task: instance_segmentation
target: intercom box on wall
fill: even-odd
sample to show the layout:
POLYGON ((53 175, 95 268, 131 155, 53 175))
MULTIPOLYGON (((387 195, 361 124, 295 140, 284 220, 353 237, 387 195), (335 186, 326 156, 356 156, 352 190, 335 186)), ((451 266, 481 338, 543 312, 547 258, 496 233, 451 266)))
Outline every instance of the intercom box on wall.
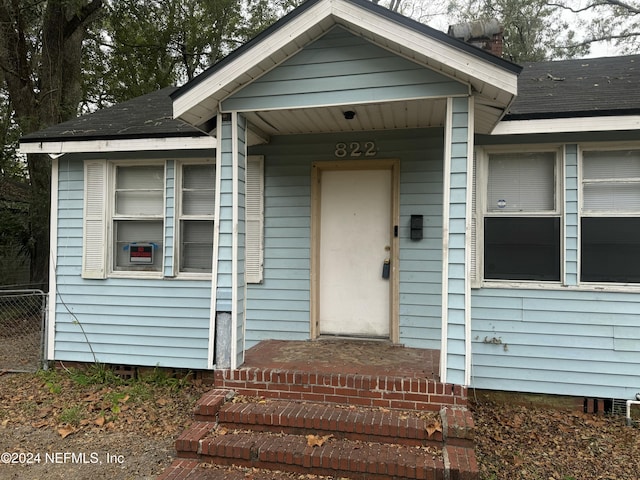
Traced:
POLYGON ((410 238, 413 240, 421 240, 423 237, 423 215, 411 215, 410 226, 410 238))

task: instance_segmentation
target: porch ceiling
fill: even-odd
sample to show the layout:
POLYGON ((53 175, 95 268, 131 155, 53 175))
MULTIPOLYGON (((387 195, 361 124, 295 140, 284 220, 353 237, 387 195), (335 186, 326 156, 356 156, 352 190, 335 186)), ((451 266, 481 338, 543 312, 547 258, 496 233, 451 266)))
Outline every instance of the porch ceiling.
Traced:
MULTIPOLYGON (((261 137, 278 135, 389 130, 398 129, 439 127, 444 125, 446 106, 446 99, 424 99, 420 100, 383 103, 344 105, 319 108, 290 109, 250 112, 243 113, 254 129, 262 133, 261 137), (346 111, 351 111, 356 114, 351 120, 344 117, 346 111)), ((258 139, 250 143, 259 143, 258 139)))

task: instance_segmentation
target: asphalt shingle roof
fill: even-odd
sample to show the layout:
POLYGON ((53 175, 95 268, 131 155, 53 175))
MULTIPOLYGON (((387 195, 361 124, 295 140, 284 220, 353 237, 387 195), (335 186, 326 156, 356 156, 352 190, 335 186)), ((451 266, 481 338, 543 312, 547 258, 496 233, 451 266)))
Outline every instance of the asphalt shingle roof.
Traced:
POLYGON ((640 54, 630 56, 610 57, 529 63, 525 64, 518 80, 518 96, 505 117, 506 120, 557 118, 635 114, 640 113, 640 54))
MULTIPOLYGON (((518 96, 503 120, 541 119, 640 114, 640 55, 543 62, 525 64, 518 80, 518 96)), ((21 143, 31 143, 45 141, 96 140, 204 136, 203 132, 183 122, 172 118, 172 99, 170 95, 176 91, 177 87, 168 87, 158 91, 103 109, 22 137, 21 143)))
POLYGON ((94 112, 22 137, 21 143, 48 141, 94 140, 181 137, 204 136, 204 133, 180 120, 173 119, 172 100, 169 95, 175 91, 177 87, 168 87, 104 109, 94 112))

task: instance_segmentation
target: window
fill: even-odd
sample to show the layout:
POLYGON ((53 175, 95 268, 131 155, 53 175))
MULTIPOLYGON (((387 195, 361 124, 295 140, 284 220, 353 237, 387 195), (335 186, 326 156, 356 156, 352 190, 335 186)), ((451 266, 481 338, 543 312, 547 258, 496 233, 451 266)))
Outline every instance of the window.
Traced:
POLYGON ((211 273, 213 258, 214 200, 215 202, 215 165, 211 163, 204 164, 182 164, 181 177, 179 220, 180 243, 179 254, 179 272, 211 273))
POLYGON ((164 165, 116 165, 114 175, 115 180, 113 202, 113 271, 135 271, 158 272, 162 269, 164 210, 164 165))
POLYGON ((640 150, 625 150, 623 151, 584 151, 582 157, 582 203, 580 227, 581 265, 581 282, 640 283, 640 150))
POLYGON ((531 153, 497 153, 488 155, 487 182, 484 214, 484 280, 535 281, 560 281, 561 261, 561 220, 557 198, 557 156, 555 152, 535 152, 531 153))
MULTIPOLYGON (((165 160, 150 160, 145 163, 121 161, 91 160, 84 161, 84 188, 82 278, 103 279, 109 275, 120 276, 127 275, 159 277, 164 274, 172 277, 176 275, 188 277, 194 274, 211 274, 214 255, 214 230, 216 174, 214 161, 196 160, 168 162, 165 172, 165 160), (165 261, 172 258, 174 265, 164 265, 165 261)), ((247 160, 245 192, 245 233, 246 247, 245 275, 247 283, 261 283, 263 278, 264 222, 264 163, 262 157, 250 156, 247 160)))

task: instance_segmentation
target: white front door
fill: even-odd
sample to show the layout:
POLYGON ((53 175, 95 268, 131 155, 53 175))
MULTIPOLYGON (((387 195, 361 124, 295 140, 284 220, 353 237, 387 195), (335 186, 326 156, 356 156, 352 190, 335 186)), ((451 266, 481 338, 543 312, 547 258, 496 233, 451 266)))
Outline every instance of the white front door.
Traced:
POLYGON ((320 335, 331 335, 390 338, 391 295, 390 278, 383 278, 383 264, 392 258, 393 227, 392 222, 392 168, 387 169, 323 170, 319 173, 319 232, 318 327, 320 335))

